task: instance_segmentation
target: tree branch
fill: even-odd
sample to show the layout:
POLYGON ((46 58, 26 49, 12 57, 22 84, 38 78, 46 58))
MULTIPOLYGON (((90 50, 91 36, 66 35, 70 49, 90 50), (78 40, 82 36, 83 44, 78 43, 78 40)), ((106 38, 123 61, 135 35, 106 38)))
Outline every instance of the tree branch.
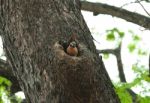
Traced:
POLYGON ((15 93, 19 91, 21 91, 19 84, 16 78, 13 74, 9 65, 7 62, 1 59, 0 60, 0 76, 4 77, 11 81, 12 83, 11 89, 11 93, 15 93))
POLYGON ((120 80, 122 82, 126 82, 125 74, 124 74, 122 61, 121 58, 121 51, 120 53, 121 49, 120 50, 121 46, 121 43, 118 48, 114 49, 110 49, 98 50, 98 53, 108 53, 112 54, 116 56, 118 68, 120 80))
POLYGON ((139 0, 137 0, 137 1, 143 9, 147 14, 148 15, 150 16, 150 14, 145 8, 139 0))
POLYGON ((123 69, 123 65, 121 57, 121 43, 118 48, 116 50, 116 56, 118 68, 120 80, 122 82, 126 82, 126 79, 125 74, 123 69))
POLYGON ((128 3, 123 4, 121 7, 122 8, 130 4, 131 4, 135 3, 133 4, 144 1, 146 0, 140 0, 138 1, 132 1, 128 3))
POLYGON ((124 19, 128 21, 144 27, 145 28, 150 29, 150 18, 134 12, 131 12, 127 10, 120 8, 112 6, 106 4, 98 3, 94 3, 85 1, 81 1, 82 6, 81 7, 82 10, 90 11, 94 13, 101 14, 107 14, 118 17, 124 19))
POLYGON ((114 54, 115 55, 116 54, 115 50, 111 49, 105 49, 103 50, 98 50, 96 51, 100 54, 101 53, 105 53, 114 54))
MULTIPOLYGON (((108 53, 112 54, 116 56, 118 68, 120 81, 126 83, 127 82, 126 79, 125 74, 123 69, 123 65, 121 57, 121 45, 123 43, 120 43, 120 44, 116 49, 112 49, 98 50, 98 53, 108 53)), ((129 88, 125 89, 129 92, 132 97, 132 99, 133 103, 136 103, 136 93, 129 88)))

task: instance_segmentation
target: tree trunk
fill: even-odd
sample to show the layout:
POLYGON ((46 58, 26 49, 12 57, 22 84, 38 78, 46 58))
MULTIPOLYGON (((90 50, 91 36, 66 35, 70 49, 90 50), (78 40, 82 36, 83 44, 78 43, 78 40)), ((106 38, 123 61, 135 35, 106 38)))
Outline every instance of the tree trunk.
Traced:
POLYGON ((29 103, 119 103, 119 99, 115 93, 114 88, 109 78, 102 61, 97 53, 88 28, 80 12, 79 3, 74 0, 1 0, 0 9, 0 20, 1 24, 0 25, 4 48, 9 62, 12 67, 13 73, 17 78, 23 91, 24 91, 26 98, 29 103), (73 33, 77 34, 79 39, 80 50, 79 51, 80 55, 76 57, 70 56, 65 53, 62 47, 58 42, 60 40, 67 40, 73 33))

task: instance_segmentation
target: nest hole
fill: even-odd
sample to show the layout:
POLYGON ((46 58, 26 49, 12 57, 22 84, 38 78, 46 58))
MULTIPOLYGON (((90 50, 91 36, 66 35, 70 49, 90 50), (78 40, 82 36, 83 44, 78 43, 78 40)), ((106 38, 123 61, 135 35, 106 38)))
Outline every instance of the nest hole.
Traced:
POLYGON ((89 61, 93 60, 93 56, 91 52, 82 44, 79 44, 79 51, 77 52, 79 52, 77 56, 71 56, 67 54, 65 48, 66 50, 66 47, 58 42, 57 41, 54 45, 53 49, 55 57, 58 61, 63 62, 68 64, 68 63, 72 65, 75 65, 80 64, 81 61, 89 61))
POLYGON ((61 47, 61 49, 62 47, 64 51, 67 55, 71 56, 80 57, 81 56, 80 53, 80 48, 78 46, 77 51, 78 52, 77 55, 70 55, 67 53, 67 49, 69 45, 69 43, 68 42, 64 40, 60 40, 58 43, 61 47))

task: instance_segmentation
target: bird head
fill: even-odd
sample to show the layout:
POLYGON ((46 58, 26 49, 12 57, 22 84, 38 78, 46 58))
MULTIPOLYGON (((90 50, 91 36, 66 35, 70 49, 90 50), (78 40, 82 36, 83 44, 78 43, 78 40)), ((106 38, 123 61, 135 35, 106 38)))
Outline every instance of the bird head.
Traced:
POLYGON ((70 44, 70 47, 74 47, 73 48, 77 47, 77 43, 74 41, 73 40, 70 44))

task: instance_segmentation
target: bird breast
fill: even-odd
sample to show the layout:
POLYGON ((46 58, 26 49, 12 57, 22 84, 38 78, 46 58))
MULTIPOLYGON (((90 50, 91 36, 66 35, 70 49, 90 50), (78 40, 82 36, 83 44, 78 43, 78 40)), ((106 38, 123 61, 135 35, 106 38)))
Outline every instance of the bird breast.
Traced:
POLYGON ((70 45, 67 49, 67 53, 71 56, 77 56, 78 55, 78 51, 77 47, 72 47, 70 45))

